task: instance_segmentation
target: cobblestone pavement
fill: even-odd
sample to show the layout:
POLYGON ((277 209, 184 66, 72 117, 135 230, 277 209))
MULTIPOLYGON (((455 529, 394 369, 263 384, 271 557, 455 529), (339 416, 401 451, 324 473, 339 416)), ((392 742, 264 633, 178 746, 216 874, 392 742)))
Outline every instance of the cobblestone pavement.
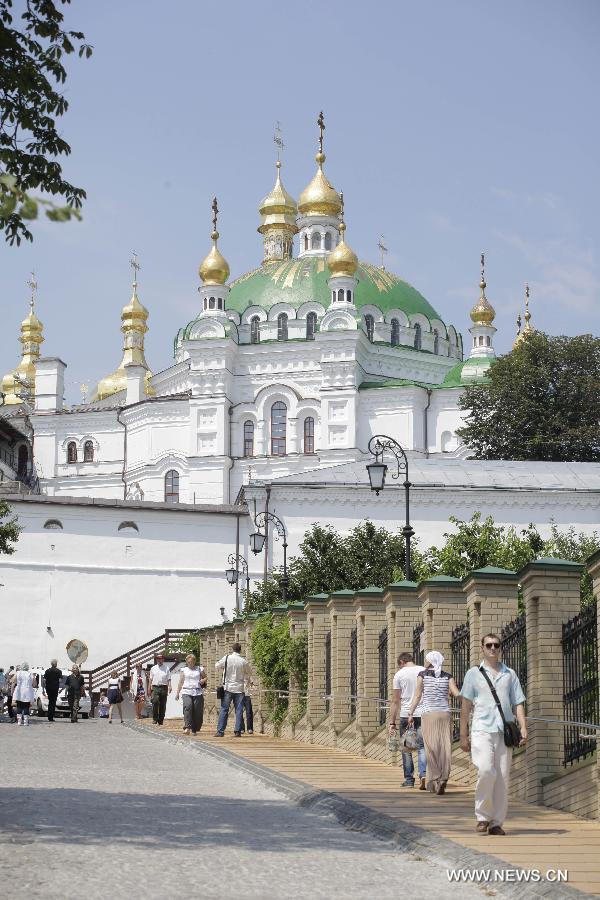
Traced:
POLYGON ((0 873, 4 897, 97 900, 108 898, 164 898, 170 895, 209 898, 303 898, 395 899, 407 889, 410 898, 483 897, 482 891, 474 886, 449 885, 445 870, 365 834, 349 831, 328 817, 300 808, 246 773, 208 755, 100 720, 81 721, 74 729, 67 719, 51 724, 35 718, 29 728, 0 723, 1 782, 0 791, 0 873))

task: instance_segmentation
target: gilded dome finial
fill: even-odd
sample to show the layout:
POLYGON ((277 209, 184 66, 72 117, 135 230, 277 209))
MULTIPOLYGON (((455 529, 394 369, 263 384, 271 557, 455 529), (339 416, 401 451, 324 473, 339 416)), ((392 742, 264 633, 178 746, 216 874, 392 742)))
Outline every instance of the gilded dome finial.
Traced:
POLYGON ((354 277, 358 266, 358 259, 355 253, 345 242, 345 235, 346 227, 344 219, 344 205, 343 192, 340 195, 340 222, 339 226, 340 240, 338 244, 335 248, 329 255, 327 259, 327 264, 332 276, 341 276, 354 277))
POLYGON ((323 149, 323 136, 325 128, 323 111, 321 111, 317 120, 319 130, 318 151, 315 158, 318 166, 316 174, 300 196, 298 203, 298 209, 301 216, 311 216, 320 217, 325 216, 334 218, 340 215, 340 197, 323 173, 323 164, 326 158, 323 149))
POLYGON ((296 223, 297 207, 296 202, 285 189, 281 181, 281 167, 280 152, 285 148, 281 135, 280 122, 277 123, 273 140, 277 147, 276 174, 275 184, 271 191, 262 201, 259 208, 261 223, 257 231, 263 235, 263 248, 264 254, 263 263, 291 259, 293 254, 293 238, 298 230, 296 223))
POLYGON ((33 271, 27 283, 31 293, 29 303, 29 312, 21 324, 21 334, 19 339, 22 345, 22 358, 15 370, 6 374, 0 383, 0 392, 4 394, 4 405, 16 405, 21 404, 23 400, 32 401, 35 394, 35 362, 40 358, 40 345, 44 342, 43 327, 35 312, 35 298, 38 285, 33 271))
POLYGON ((321 111, 318 118, 317 123, 319 127, 319 148, 318 152, 316 156, 316 161, 321 169, 322 165, 326 158, 323 151, 323 137, 325 128, 324 117, 323 111, 321 111))
POLYGON ((517 335, 513 344, 513 348, 517 346, 527 336, 533 333, 535 329, 531 325, 531 318, 532 318, 529 306, 530 291, 528 283, 525 284, 525 302, 524 325, 521 331, 522 320, 520 312, 517 317, 517 335))
POLYGON ((229 265, 218 249, 217 244, 219 233, 217 229, 218 215, 218 207, 217 198, 214 196, 211 208, 213 213, 211 239, 214 242, 212 248, 199 267, 199 274, 201 279, 205 285, 221 285, 226 283, 230 273, 229 265))
POLYGON ((485 254, 481 253, 480 297, 470 312, 470 316, 474 324, 483 325, 491 325, 495 318, 495 311, 493 307, 489 302, 485 294, 486 285, 485 276, 485 254))

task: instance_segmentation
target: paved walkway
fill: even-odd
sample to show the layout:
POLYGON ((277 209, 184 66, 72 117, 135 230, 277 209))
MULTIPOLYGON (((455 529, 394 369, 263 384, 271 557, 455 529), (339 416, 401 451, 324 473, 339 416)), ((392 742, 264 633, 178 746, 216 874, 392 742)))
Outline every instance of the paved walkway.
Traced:
MULTIPOLYGON (((228 734, 222 739, 211 737, 210 732, 189 740, 198 740, 227 750, 318 789, 329 791, 397 820, 415 823, 441 837, 458 843, 469 850, 493 855, 506 863, 507 868, 539 869, 543 873, 550 869, 568 869, 570 887, 600 896, 600 824, 557 811, 516 801, 511 802, 506 837, 479 836, 474 831, 473 794, 468 788, 450 784, 447 794, 442 798, 413 789, 399 788, 401 770, 393 769, 382 763, 327 748, 257 735, 237 739, 228 734)), ((162 728, 181 736, 182 720, 168 720, 162 728)))
MULTIPOLYGON (((450 891, 445 870, 379 839, 344 828, 332 817, 299 807, 260 780, 211 754, 209 746, 189 747, 99 719, 72 724, 64 719, 52 724, 34 719, 29 728, 0 723, 0 880, 4 895, 21 900, 116 900, 137 898, 196 897, 219 900, 236 897, 260 900, 318 900, 322 898, 397 900, 403 885, 410 885, 410 900, 444 900, 450 891)), ((451 893, 466 900, 483 897, 480 887, 454 885, 451 893)), ((269 742, 248 738, 239 749, 266 749, 269 742)))

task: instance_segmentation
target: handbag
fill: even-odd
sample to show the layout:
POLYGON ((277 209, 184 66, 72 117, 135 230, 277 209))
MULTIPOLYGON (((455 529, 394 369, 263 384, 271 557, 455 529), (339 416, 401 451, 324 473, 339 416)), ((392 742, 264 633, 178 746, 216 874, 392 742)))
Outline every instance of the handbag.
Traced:
POLYGON ((419 742, 419 738, 416 729, 413 727, 409 727, 404 733, 402 743, 403 747, 407 750, 417 750, 419 742))
POLYGON ((218 700, 223 700, 225 693, 225 686, 224 688, 226 678, 227 668, 228 654, 226 658, 223 676, 221 685, 217 687, 216 696, 218 700))
POLYGON ((513 748, 519 747, 521 739, 521 734, 520 729, 516 721, 507 722, 503 711, 502 706, 496 691, 489 677, 482 666, 479 669, 489 686, 503 723, 504 740, 505 746, 513 748))

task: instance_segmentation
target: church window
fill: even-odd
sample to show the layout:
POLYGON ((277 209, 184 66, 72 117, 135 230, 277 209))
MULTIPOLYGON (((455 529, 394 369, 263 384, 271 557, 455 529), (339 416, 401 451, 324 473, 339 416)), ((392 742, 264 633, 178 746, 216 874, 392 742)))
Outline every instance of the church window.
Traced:
POLYGON ((256 344, 260 342, 260 317, 257 315, 251 318, 250 323, 250 339, 251 343, 256 344))
POLYGON ((175 470, 169 470, 165 476, 165 503, 179 503, 179 473, 175 470))
POLYGON ((367 337, 370 342, 373 342, 374 338, 374 320, 373 315, 367 314, 364 319, 365 326, 367 337))
POLYGON ((422 334, 421 325, 417 322, 414 327, 415 328, 414 345, 414 349, 421 350, 422 344, 422 334))
POLYGON ((271 454, 274 456, 286 456, 287 406, 281 401, 276 401, 271 408, 271 454))
POLYGON ((243 453, 244 457, 252 457, 254 454, 254 423, 250 420, 244 421, 244 449, 243 453))
POLYGON ((63 526, 60 520, 54 519, 48 519, 44 524, 44 529, 49 530, 63 530, 63 526))
POLYGON ((209 300, 209 309, 215 309, 215 298, 213 297, 212 296, 209 300))
POLYGON ((224 299, 220 298, 218 300, 218 309, 222 310, 223 308, 223 300, 224 299))
POLYGON ((91 440, 87 440, 84 444, 83 457, 83 462, 94 462, 94 445, 91 440))
POLYGON ((391 320, 391 346, 398 346, 400 342, 400 330, 399 321, 396 317, 391 320))
POLYGON ((139 533, 139 528, 134 521, 122 521, 118 527, 118 531, 131 531, 139 533))
POLYGON ((311 249, 320 249, 321 245, 321 235, 317 232, 313 232, 311 239, 311 249))
POLYGON ((286 313, 280 313, 277 318, 278 327, 277 336, 277 341, 284 341, 288 339, 288 317, 286 313))
POLYGON ((331 233, 327 232, 325 236, 325 250, 329 250, 328 251, 332 249, 332 240, 331 233))
POLYGON ((348 303, 352 303, 352 294, 351 290, 347 290, 346 293, 346 299, 348 303))
POLYGON ((434 341, 433 350, 434 354, 438 354, 439 352, 439 333, 437 329, 435 329, 434 332, 434 341))
POLYGON ((309 312, 307 316, 306 323, 306 338, 309 340, 314 340, 315 333, 317 328, 317 314, 314 312, 309 312))
POLYGON ((479 336, 479 346, 483 346, 484 341, 483 336, 479 336))
POLYGON ((308 234, 305 233, 304 238, 304 249, 306 252, 309 248, 309 239, 308 234))
POLYGON ((77 462, 77 447, 76 442, 72 441, 67 444, 67 462, 70 464, 77 462))
POLYGON ((477 337, 473 337, 473 347, 476 347, 477 345, 477 337))
POLYGON ((337 297, 339 302, 343 302, 344 300, 344 290, 339 288, 337 297))
POLYGON ((315 424, 313 417, 307 417, 304 421, 304 454, 314 454, 314 446, 315 424))
POLYGON ((491 340, 490 336, 486 336, 486 346, 490 347, 491 345, 491 340))

